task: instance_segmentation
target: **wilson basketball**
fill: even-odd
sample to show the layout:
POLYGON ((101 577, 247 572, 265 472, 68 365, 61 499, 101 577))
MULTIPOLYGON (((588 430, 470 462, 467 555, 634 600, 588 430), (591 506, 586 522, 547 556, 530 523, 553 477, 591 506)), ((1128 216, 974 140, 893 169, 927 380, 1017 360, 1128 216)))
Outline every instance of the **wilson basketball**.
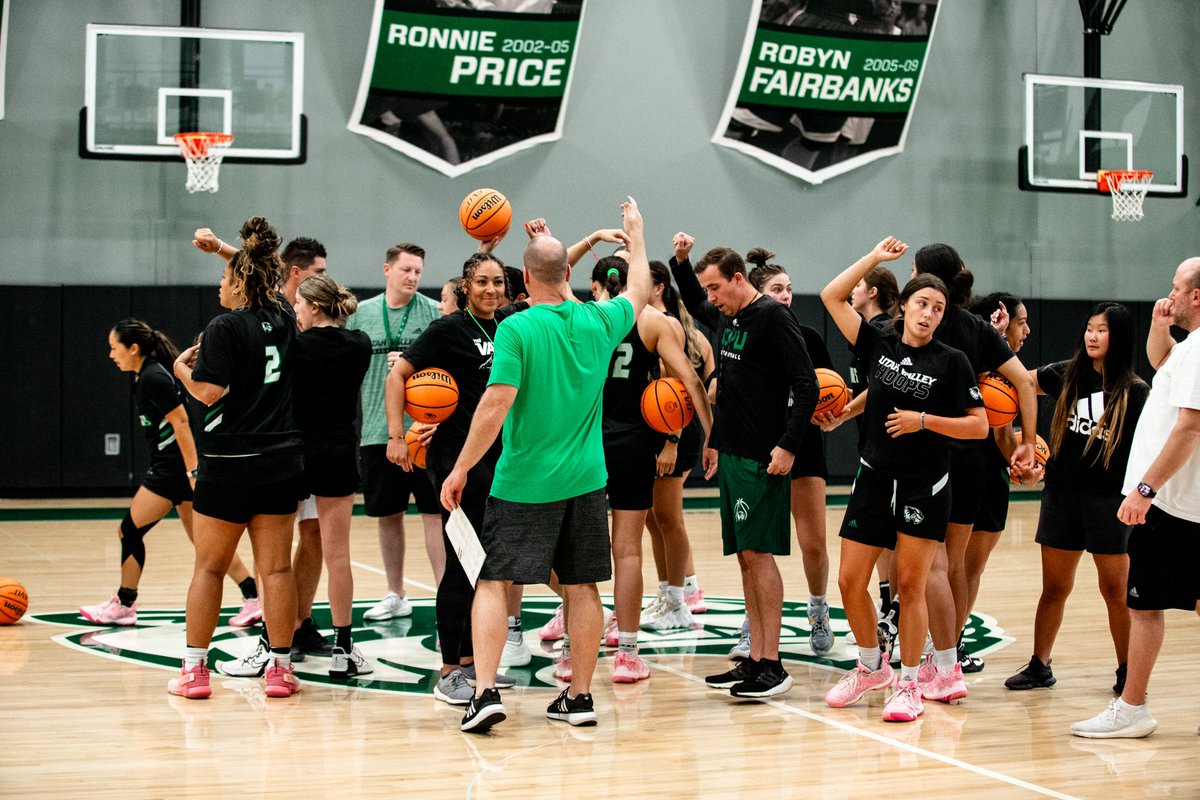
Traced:
POLYGON ((641 400, 641 409, 644 420, 655 431, 666 434, 683 429, 691 422, 694 412, 692 401, 681 380, 674 378, 663 378, 651 382, 644 391, 641 400))
POLYGON ((458 400, 458 387, 453 377, 445 370, 438 368, 431 368, 417 372, 409 377, 405 385, 405 412, 415 420, 427 423, 440 423, 449 417, 455 410, 458 400))
POLYGON ((838 414, 843 410, 849 399, 849 394, 847 386, 844 380, 836 371, 825 368, 816 368, 815 372, 818 383, 818 400, 814 411, 814 415, 826 413, 838 414))
POLYGON ((1035 449, 1035 457, 1036 463, 1044 468, 1050 455, 1050 451, 1047 443, 1039 434, 1036 438, 1035 449))
POLYGON ((1019 407, 1017 392, 1014 385, 1001 375, 995 372, 990 372, 978 376, 979 388, 990 427, 995 428, 1001 427, 1013 421, 1017 417, 1019 407))
POLYGON ((505 233, 510 226, 512 214, 511 207, 505 195, 493 189, 481 188, 472 192, 465 197, 460 206, 460 223, 467 234, 480 241, 490 240, 505 233))
POLYGON ((415 422, 407 431, 405 435, 405 440, 410 452, 410 458, 414 466, 424 469, 426 466, 426 446, 418 440, 420 435, 416 428, 419 423, 415 422))
POLYGON ((25 613, 28 607, 28 595, 23 585, 14 579, 6 578, 0 578, 0 625, 10 625, 16 623, 25 613))

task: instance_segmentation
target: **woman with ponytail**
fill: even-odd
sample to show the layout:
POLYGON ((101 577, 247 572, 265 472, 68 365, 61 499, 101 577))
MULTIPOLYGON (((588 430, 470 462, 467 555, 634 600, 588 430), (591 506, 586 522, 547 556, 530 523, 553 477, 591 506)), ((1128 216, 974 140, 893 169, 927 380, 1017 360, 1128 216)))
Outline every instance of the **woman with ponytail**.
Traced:
POLYGON ((329 669, 330 678, 345 679, 373 672, 373 667, 353 645, 351 633, 353 586, 349 545, 350 527, 355 493, 359 484, 355 427, 359 392, 371 359, 371 338, 362 331, 345 329, 345 321, 357 309, 357 298, 346 288, 324 275, 310 277, 300 284, 294 309, 301 332, 296 341, 293 411, 304 440, 304 492, 315 497, 324 558, 328 572, 328 596, 335 637, 329 669))
MULTIPOLYGON (((173 363, 179 352, 166 335, 138 319, 127 318, 118 322, 109 333, 110 358, 122 372, 134 372, 134 401, 149 449, 150 465, 119 527, 121 547, 120 581, 118 591, 105 603, 80 607, 80 614, 89 621, 105 625, 131 626, 137 623, 136 601, 145 559, 144 537, 172 508, 176 508, 189 539, 193 538, 192 499, 197 453, 180 385, 164 365, 173 363)), ((228 569, 229 576, 240 586, 247 597, 243 612, 257 612, 257 595, 254 583, 245 566, 235 555, 228 569)))
MULTIPOLYGON (((219 292, 221 306, 229 310, 208 323, 200 345, 185 350, 174 363, 174 370, 188 392, 207 407, 201 438, 194 507, 197 552, 195 569, 187 600, 186 651, 181 674, 168 683, 168 692, 188 698, 204 698, 211 694, 207 652, 219 616, 221 596, 220 577, 228 566, 243 532, 248 530, 264 594, 264 614, 271 650, 264 668, 267 697, 288 697, 301 689, 291 666, 290 650, 297 608, 296 586, 291 568, 292 530, 298 502, 302 497, 303 441, 293 416, 292 391, 297 331, 293 311, 278 294, 284 270, 278 251, 280 239, 264 217, 251 217, 241 228, 242 248, 225 264, 219 292)), ((193 244, 206 252, 221 253, 221 243, 198 232, 193 244)))

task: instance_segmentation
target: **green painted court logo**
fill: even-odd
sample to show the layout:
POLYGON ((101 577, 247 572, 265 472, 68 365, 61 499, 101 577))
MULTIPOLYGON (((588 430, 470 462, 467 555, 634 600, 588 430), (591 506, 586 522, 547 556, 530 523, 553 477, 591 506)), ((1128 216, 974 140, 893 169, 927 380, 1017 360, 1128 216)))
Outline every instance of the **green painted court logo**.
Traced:
MULTIPOLYGON (((296 675, 307 683, 354 687, 360 690, 430 695, 439 675, 441 659, 437 649, 434 598, 410 598, 413 615, 382 622, 366 622, 361 615, 377 601, 356 601, 353 619, 355 644, 376 667, 372 674, 342 682, 328 678, 329 659, 309 656, 295 664, 296 675)), ((53 637, 58 644, 102 657, 178 671, 184 647, 184 610, 138 610, 138 624, 130 627, 113 627, 90 624, 76 612, 50 613, 26 616, 33 621, 76 629, 53 637)), ((731 648, 738 642, 745 606, 740 598, 706 597, 707 612, 694 615, 698 628, 659 632, 641 631, 638 638, 642 655, 654 669, 655 659, 679 656, 710 656, 713 662, 693 664, 690 668, 700 674, 722 670, 731 648)), ((810 648, 806 603, 785 601, 780 648, 784 661, 804 662, 840 672, 853 667, 857 651, 846 639, 849 631, 842 608, 831 608, 831 624, 836 637, 835 649, 825 658, 815 657, 810 648)), ((537 630, 552 618, 560 600, 554 596, 525 596, 521 617, 531 657, 527 665, 501 669, 523 687, 556 689, 553 671, 562 642, 542 642, 537 630)), ((238 629, 227 624, 239 607, 224 608, 210 648, 209 665, 241 658, 254 651, 261 627, 238 629)), ((970 653, 983 655, 1013 643, 989 616, 972 615, 964 643, 970 653)), ((333 629, 327 604, 314 606, 314 621, 324 631, 333 629)), ((597 669, 597 679, 606 681, 610 668, 603 658, 597 669)), ((215 682, 246 680, 213 674, 215 682)), ((611 657, 616 649, 602 648, 602 654, 611 657)), ((611 597, 604 597, 605 605, 611 608, 611 597)))

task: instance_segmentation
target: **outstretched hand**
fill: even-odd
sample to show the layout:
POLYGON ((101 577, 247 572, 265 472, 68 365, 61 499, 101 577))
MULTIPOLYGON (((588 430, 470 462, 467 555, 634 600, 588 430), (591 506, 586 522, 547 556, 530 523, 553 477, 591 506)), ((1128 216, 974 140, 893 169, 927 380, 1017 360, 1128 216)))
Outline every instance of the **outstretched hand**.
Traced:
POLYGON ((889 236, 876 245, 871 254, 877 262, 884 262, 893 261, 900 258, 908 249, 908 245, 892 236, 889 236))
POLYGON ((629 195, 626 201, 620 206, 624 224, 624 232, 629 236, 642 235, 644 230, 644 221, 635 200, 629 195))

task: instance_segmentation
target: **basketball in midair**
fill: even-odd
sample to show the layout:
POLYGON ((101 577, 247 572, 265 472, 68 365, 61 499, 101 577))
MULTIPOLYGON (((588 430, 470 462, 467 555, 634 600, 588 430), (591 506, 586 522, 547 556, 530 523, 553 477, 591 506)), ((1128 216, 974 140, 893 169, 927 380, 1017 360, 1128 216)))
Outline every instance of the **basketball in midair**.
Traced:
POLYGON ((481 188, 472 192, 465 197, 460 206, 460 223, 467 234, 480 241, 490 240, 505 233, 510 226, 512 215, 511 207, 507 198, 499 191, 488 188, 481 188))

